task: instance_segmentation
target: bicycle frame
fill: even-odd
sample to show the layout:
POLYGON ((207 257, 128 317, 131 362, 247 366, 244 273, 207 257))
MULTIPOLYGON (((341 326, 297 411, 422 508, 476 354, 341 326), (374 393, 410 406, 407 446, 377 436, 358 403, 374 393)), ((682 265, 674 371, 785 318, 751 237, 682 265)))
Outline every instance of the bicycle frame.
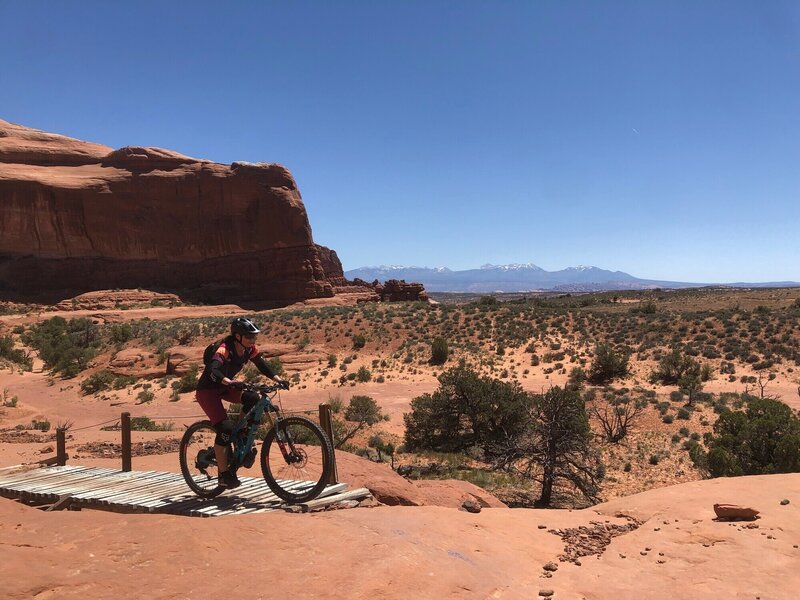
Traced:
POLYGON ((258 390, 260 397, 257 403, 246 413, 242 415, 234 427, 231 435, 233 442, 231 461, 236 467, 240 466, 246 455, 254 445, 257 431, 266 412, 270 427, 276 426, 282 420, 280 408, 271 401, 279 393, 276 389, 272 396, 263 390, 258 390), (252 421, 253 425, 244 440, 240 440, 240 433, 247 425, 248 421, 252 421), (276 417, 271 416, 271 412, 275 413, 276 417))

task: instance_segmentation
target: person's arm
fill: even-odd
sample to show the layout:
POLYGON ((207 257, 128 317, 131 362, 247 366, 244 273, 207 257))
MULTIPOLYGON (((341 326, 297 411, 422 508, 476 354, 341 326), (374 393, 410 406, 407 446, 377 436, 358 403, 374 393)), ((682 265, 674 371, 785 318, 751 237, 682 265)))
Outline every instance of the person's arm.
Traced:
POLYGON ((281 380, 266 361, 264 359, 260 354, 251 359, 253 363, 260 372, 267 377, 274 380, 279 381, 281 380))
POLYGON ((209 366, 210 370, 210 377, 213 382, 222 384, 228 386, 233 381, 229 378, 228 378, 222 368, 226 359, 227 353, 227 349, 224 345, 220 345, 213 356, 209 366))

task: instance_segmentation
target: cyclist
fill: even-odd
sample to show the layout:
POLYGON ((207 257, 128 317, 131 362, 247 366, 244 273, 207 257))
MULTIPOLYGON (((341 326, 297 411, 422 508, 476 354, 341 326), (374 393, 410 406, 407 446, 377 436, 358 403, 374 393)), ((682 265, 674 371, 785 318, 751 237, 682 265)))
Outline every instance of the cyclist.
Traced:
MULTIPOLYGON (((221 487, 231 489, 239 486, 240 482, 234 471, 228 468, 228 449, 234 424, 228 417, 222 402, 241 403, 245 414, 257 403, 259 396, 253 392, 243 392, 239 385, 233 378, 250 360, 261 373, 288 388, 288 382, 278 376, 264 359, 256 347, 255 342, 260 330, 250 319, 238 317, 231 322, 230 333, 219 345, 199 379, 196 391, 196 399, 210 420, 217 433, 214 447, 219 474, 218 482, 221 487)), ((249 459, 255 458, 255 446, 249 459)))

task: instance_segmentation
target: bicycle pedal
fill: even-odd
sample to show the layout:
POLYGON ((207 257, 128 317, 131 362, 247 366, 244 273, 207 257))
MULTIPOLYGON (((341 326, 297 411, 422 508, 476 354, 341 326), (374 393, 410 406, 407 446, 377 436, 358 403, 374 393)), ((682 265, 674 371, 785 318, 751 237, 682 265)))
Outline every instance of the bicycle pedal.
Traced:
POLYGON ((257 453, 257 450, 254 446, 242 460, 242 467, 246 468, 250 468, 254 464, 257 453))

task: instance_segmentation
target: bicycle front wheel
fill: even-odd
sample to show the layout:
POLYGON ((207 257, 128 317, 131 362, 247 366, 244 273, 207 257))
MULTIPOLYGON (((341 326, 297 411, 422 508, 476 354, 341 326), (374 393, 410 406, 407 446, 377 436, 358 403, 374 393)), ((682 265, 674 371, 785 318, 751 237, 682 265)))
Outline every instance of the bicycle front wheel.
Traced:
POLYGON ((280 499, 291 503, 308 501, 318 496, 326 486, 333 464, 333 451, 331 443, 326 435, 318 425, 307 418, 294 416, 281 420, 267 432, 262 446, 261 459, 262 472, 269 487, 280 499))
POLYGON ((205 498, 212 498, 220 494, 225 489, 218 486, 218 470, 214 446, 216 432, 210 421, 200 421, 190 426, 184 434, 180 444, 179 455, 181 471, 189 487, 199 496, 205 498))

